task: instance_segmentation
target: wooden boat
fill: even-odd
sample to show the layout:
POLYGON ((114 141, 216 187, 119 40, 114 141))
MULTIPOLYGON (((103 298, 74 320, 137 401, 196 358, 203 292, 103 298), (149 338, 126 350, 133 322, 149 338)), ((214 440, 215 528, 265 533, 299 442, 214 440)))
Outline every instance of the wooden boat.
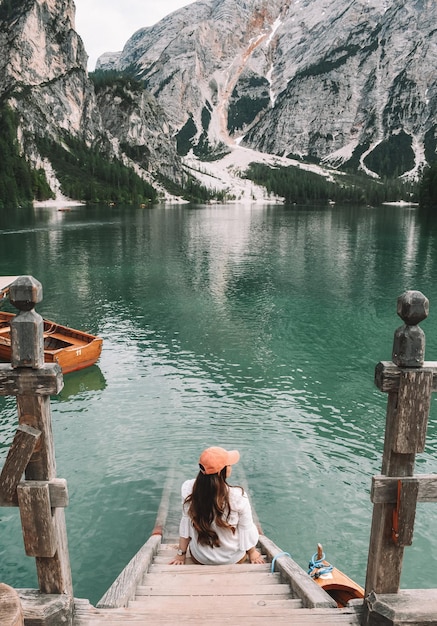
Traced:
MULTIPOLYGON (((97 361, 101 353, 103 339, 83 331, 73 329, 44 319, 44 358, 46 363, 58 363, 65 374, 91 366, 97 361)), ((16 316, 12 313, 0 311, 0 359, 10 362, 11 354, 10 322, 16 316)))
POLYGON ((351 599, 364 598, 364 589, 344 573, 333 566, 326 560, 323 551, 322 545, 318 543, 317 551, 313 556, 309 563, 309 574, 317 585, 323 588, 337 603, 338 607, 345 607, 351 599))

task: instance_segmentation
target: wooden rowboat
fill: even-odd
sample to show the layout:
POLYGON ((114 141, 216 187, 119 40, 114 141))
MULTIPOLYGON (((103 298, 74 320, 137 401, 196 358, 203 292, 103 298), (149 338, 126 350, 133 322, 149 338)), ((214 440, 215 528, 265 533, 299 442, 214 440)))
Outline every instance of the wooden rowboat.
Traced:
MULTIPOLYGON (((97 361, 101 354, 103 339, 85 332, 67 327, 48 320, 44 319, 44 359, 46 363, 58 363, 65 374, 91 366, 97 361)), ((0 311, 0 359, 10 362, 11 354, 10 322, 16 316, 11 313, 0 311)))
MULTIPOLYGON (((44 320, 43 336, 44 340, 44 359, 46 363, 58 363, 64 374, 83 369, 96 363, 101 354, 103 339, 83 331, 73 329, 48 320, 44 320)), ((16 314, 0 311, 0 360, 11 361, 11 346, 10 323, 16 314)), ((8 294, 10 286, 19 276, 0 276, 0 301, 8 294)))
POLYGON ((337 603, 338 607, 345 607, 351 599, 364 598, 364 589, 340 570, 331 565, 325 558, 321 544, 318 544, 317 551, 313 556, 309 563, 309 575, 313 578, 314 582, 324 589, 337 603))

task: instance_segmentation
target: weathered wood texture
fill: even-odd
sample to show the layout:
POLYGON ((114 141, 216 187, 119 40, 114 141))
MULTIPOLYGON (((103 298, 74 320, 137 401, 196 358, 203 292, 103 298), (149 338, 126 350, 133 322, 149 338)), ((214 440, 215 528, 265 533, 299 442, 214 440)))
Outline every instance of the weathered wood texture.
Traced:
POLYGON ((437 474, 430 474, 428 475, 417 475, 409 477, 391 477, 380 475, 372 477, 371 500, 374 504, 379 503, 396 503, 398 495, 397 491, 399 480, 404 484, 408 484, 410 482, 417 483, 418 487, 417 496, 417 502, 437 502, 437 474))
MULTIPOLYGON (((50 398, 46 396, 28 395, 21 395, 16 398, 20 423, 25 423, 41 431, 42 435, 40 448, 33 454, 25 472, 26 479, 30 481, 53 481, 56 477, 56 466, 51 414, 50 398)), ((65 517, 63 509, 57 508, 52 515, 52 520, 54 525, 55 541, 57 547, 56 551, 52 557, 42 555, 36 556, 36 565, 40 591, 45 594, 67 593, 73 596, 65 517)))
POLYGON ((10 325, 11 331, 11 345, 12 349, 11 356, 11 364, 13 368, 26 367, 30 367, 36 369, 42 368, 44 364, 44 346, 43 331, 44 325, 43 318, 33 310, 28 311, 22 311, 12 320, 10 325))
MULTIPOLYGON (((43 484, 48 484, 51 508, 61 507, 62 508, 68 506, 69 498, 68 494, 67 483, 65 479, 57 478, 48 481, 32 481, 36 484, 40 483, 43 484)), ((11 507, 18 506, 18 495, 11 501, 3 498, 0 491, 0 507, 11 507)))
MULTIPOLYGON (((380 361, 375 368, 375 384, 381 392, 388 393, 399 391, 401 373, 407 370, 403 370, 391 361, 380 361)), ((431 392, 437 392, 437 361, 425 361, 421 371, 429 371, 432 375, 432 379, 431 392)))
MULTIPOLYGON (((362 603, 342 609, 331 607, 306 609, 300 598, 295 597, 288 580, 278 571, 271 573, 271 563, 253 565, 248 563, 238 565, 210 566, 195 565, 188 556, 185 566, 176 566, 168 564, 176 553, 177 544, 161 544, 158 553, 145 573, 133 599, 123 608, 108 609, 92 607, 86 600, 75 600, 74 626, 109 626, 134 623, 158 626, 203 626, 207 624, 213 626, 247 626, 285 624, 296 626, 341 626, 346 625, 359 626, 362 603)), ((312 586, 318 586, 305 574, 312 586)))
POLYGON ((366 599, 366 609, 363 621, 363 626, 437 626, 437 589, 424 590, 416 589, 414 590, 402 590, 397 594, 376 594, 372 592, 366 599))
POLYGON ((405 482, 398 480, 398 487, 396 508, 393 514, 393 519, 392 538, 394 543, 399 546, 407 546, 412 545, 414 525, 416 512, 418 489, 418 481, 416 480, 405 482))
POLYGON ((17 397, 18 416, 20 425, 25 424, 34 428, 42 433, 41 440, 41 444, 32 456, 25 470, 25 477, 29 480, 50 480, 56 478, 56 466, 50 400, 49 396, 24 395, 17 397))
POLYGON ((24 626, 24 619, 19 596, 16 590, 3 583, 0 583, 0 626, 24 626))
POLYGON ((398 408, 394 428, 392 446, 393 451, 397 453, 406 454, 423 452, 425 448, 426 433, 431 400, 432 378, 432 372, 420 369, 416 371, 409 370, 401 372, 398 396, 398 408))
POLYGON ((428 300, 420 292, 410 291, 398 297, 397 310, 405 324, 395 332, 393 348, 393 362, 380 362, 375 369, 375 382, 380 389, 388 393, 384 447, 381 476, 374 482, 372 495, 374 501, 366 581, 366 596, 372 592, 379 594, 396 594, 399 590, 404 547, 412 543, 417 499, 426 491, 429 498, 429 488, 434 482, 428 478, 413 480, 416 453, 424 450, 432 391, 436 390, 436 364, 423 362, 425 341, 424 333, 416 325, 427 316, 429 308, 428 300), (381 487, 391 477, 397 481, 381 487))
POLYGON ((281 574, 289 584, 295 596, 301 599, 304 607, 308 608, 325 607, 337 607, 336 603, 322 588, 318 586, 298 564, 289 556, 283 553, 279 547, 274 544, 270 539, 261 534, 259 542, 262 549, 272 561, 276 556, 275 565, 281 574))
POLYGON ((0 476, 0 503, 2 497, 5 502, 17 502, 17 498, 16 489, 28 464, 40 437, 41 432, 27 425, 19 425, 11 447, 8 454, 0 476))
POLYGON ((74 601, 72 597, 67 595, 61 594, 49 595, 51 594, 41 594, 39 591, 31 589, 17 589, 23 610, 25 626, 72 626, 73 622, 73 611, 74 601))
MULTIPOLYGON (((181 606, 177 616, 173 613, 166 613, 165 609, 158 614, 150 615, 146 612, 138 610, 134 612, 130 609, 101 609, 97 610, 89 604, 88 600, 75 599, 74 626, 125 626, 131 624, 137 624, 159 626, 223 626, 272 626, 276 625, 299 626, 360 626, 361 608, 348 608, 343 610, 290 608, 286 611, 274 607, 273 603, 258 604, 256 612, 245 612, 246 604, 242 605, 237 615, 223 615, 222 611, 214 612, 213 607, 196 611, 196 597, 188 601, 181 606)), ((226 606, 226 599, 223 597, 221 607, 226 606)))
POLYGON ((9 396, 29 395, 46 396, 59 394, 63 387, 62 371, 58 364, 44 364, 40 370, 33 370, 24 368, 14 369, 7 363, 0 363, 0 396, 9 396))
POLYGON ((20 485, 17 491, 20 510, 20 515, 26 554, 33 557, 53 557, 56 551, 57 546, 56 535, 52 517, 49 491, 47 483, 40 483, 33 485, 31 480, 20 485))
POLYGON ((2 475, 6 488, 1 490, 0 501, 12 504, 16 493, 19 506, 26 552, 35 557, 40 593, 45 594, 68 594, 72 599, 73 595, 64 511, 56 507, 58 503, 66 504, 68 500, 65 487, 61 498, 59 485, 56 481, 56 468, 49 395, 59 393, 63 385, 62 371, 57 364, 44 365, 43 348, 43 324, 41 316, 34 311, 35 304, 42 299, 42 285, 31 276, 21 276, 11 285, 9 291, 10 302, 20 310, 11 323, 11 342, 12 346, 11 365, 0 365, 0 395, 13 395, 17 397, 19 429, 2 475), (37 444, 32 447, 32 432, 40 433, 37 444), (22 444, 23 456, 21 461, 15 450, 22 444), (20 475, 23 469, 26 480, 17 484, 20 475))

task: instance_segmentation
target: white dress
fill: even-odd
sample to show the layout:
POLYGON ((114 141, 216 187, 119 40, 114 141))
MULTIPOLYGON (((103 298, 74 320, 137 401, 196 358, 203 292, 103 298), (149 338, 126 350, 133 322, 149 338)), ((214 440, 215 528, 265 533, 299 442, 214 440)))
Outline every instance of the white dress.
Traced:
MULTIPOLYGON (((229 487, 230 516, 226 521, 235 529, 235 533, 230 529, 217 527, 214 521, 211 526, 218 536, 220 541, 220 547, 215 547, 198 544, 198 535, 188 514, 189 504, 183 504, 183 509, 179 532, 180 536, 184 538, 190 538, 189 548, 191 553, 196 560, 205 565, 215 565, 236 563, 241 560, 249 549, 257 545, 259 534, 253 521, 251 507, 247 495, 242 493, 241 487, 229 487)), ((186 497, 191 494, 195 479, 184 481, 181 489, 182 501, 184 503, 186 497)))

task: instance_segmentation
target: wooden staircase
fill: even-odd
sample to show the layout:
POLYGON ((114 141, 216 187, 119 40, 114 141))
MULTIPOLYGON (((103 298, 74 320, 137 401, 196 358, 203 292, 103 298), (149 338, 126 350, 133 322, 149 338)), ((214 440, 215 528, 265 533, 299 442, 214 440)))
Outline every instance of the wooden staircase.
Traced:
POLYGON ((289 582, 278 572, 271 573, 271 564, 256 565, 246 564, 223 566, 208 566, 194 565, 189 557, 185 565, 168 565, 176 551, 177 543, 161 544, 136 588, 135 596, 123 608, 93 608, 87 600, 75 600, 74 626, 117 626, 134 623, 161 626, 198 626, 202 625, 215 626, 230 625, 234 626, 284 624, 291 624, 295 626, 346 625, 359 626, 360 606, 343 609, 331 608, 305 608, 302 599, 296 597, 289 582))

